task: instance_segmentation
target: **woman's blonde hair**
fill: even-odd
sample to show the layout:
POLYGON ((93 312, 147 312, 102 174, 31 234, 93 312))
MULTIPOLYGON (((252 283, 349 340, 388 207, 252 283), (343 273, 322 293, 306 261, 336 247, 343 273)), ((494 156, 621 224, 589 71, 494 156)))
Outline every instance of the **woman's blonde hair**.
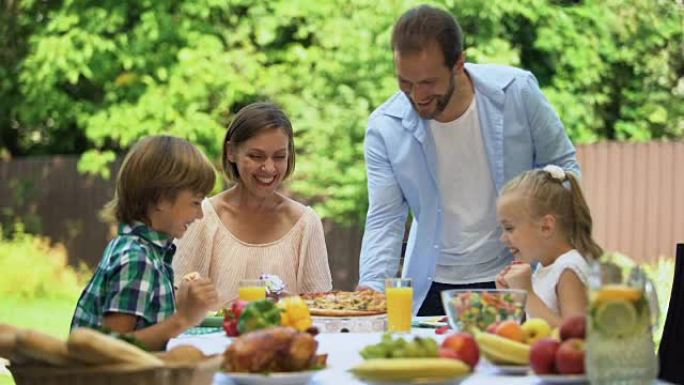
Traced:
POLYGON ((592 229, 593 223, 589 208, 587 204, 576 176, 572 173, 561 169, 553 165, 553 172, 542 169, 529 170, 521 174, 507 183, 502 190, 501 196, 513 193, 519 194, 524 199, 526 208, 534 218, 540 218, 545 215, 549 214, 553 215, 563 231, 567 234, 569 243, 583 255, 590 258, 598 259, 603 254, 603 250, 594 240, 592 236, 592 229))
POLYGON ((118 173, 114 198, 105 207, 101 215, 109 221, 115 221, 121 223, 130 223, 134 221, 150 222, 147 213, 149 208, 163 199, 175 200, 178 194, 184 190, 189 190, 196 194, 206 195, 213 189, 216 177, 215 170, 204 154, 197 148, 189 142, 183 139, 171 136, 160 135, 146 137, 140 140, 134 145, 126 156, 118 173))

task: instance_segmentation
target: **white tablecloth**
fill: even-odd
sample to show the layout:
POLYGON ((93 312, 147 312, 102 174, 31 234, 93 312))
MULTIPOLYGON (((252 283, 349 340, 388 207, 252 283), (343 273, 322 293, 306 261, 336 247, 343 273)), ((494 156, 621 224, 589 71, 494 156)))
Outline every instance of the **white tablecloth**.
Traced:
MULTIPOLYGON (((319 342, 318 353, 328 353, 328 368, 315 374, 306 385, 339 385, 343 384, 356 385, 362 385, 366 383, 355 379, 347 370, 363 360, 358 352, 366 345, 379 342, 383 333, 320 333, 316 338, 319 342)), ((505 375, 499 373, 490 365, 485 360, 481 359, 474 373, 461 382, 461 385, 516 385, 547 384, 535 376, 505 375)), ((212 354, 223 353, 231 340, 222 333, 216 333, 197 336, 181 336, 169 342, 168 349, 178 345, 190 344, 200 349, 206 354, 212 354)), ((433 329, 413 329, 411 334, 432 337, 441 342, 443 336, 435 335, 433 329)), ((219 374, 215 378, 214 385, 235 385, 228 375, 219 374)), ((653 384, 664 384, 666 383, 657 381, 653 384)))

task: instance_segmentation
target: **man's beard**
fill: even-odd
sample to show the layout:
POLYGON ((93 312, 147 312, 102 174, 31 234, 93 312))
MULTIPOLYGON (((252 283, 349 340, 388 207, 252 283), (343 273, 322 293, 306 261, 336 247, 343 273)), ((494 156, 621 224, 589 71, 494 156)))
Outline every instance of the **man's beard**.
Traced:
POLYGON ((455 82, 453 76, 451 76, 449 81, 449 85, 447 90, 445 94, 441 96, 436 97, 436 105, 434 111, 426 114, 422 114, 417 107, 416 103, 413 101, 408 93, 405 93, 411 104, 416 112, 424 119, 433 119, 441 114, 447 106, 455 90, 455 82))

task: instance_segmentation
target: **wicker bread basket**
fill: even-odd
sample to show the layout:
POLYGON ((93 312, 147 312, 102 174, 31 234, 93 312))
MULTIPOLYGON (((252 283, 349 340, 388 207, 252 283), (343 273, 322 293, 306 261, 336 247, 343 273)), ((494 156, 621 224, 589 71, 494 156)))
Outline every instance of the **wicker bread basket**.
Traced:
POLYGON ((215 373, 219 370, 222 360, 222 355, 209 357, 201 362, 192 364, 170 363, 160 367, 143 367, 133 364, 99 366, 95 367, 54 367, 43 365, 27 364, 23 365, 11 364, 8 368, 12 374, 17 385, 208 385, 212 384, 215 373))

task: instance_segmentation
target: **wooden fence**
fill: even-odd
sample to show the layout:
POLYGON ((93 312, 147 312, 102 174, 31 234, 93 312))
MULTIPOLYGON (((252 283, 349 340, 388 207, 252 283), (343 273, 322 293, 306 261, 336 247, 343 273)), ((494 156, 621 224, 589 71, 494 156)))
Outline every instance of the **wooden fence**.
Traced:
POLYGON ((577 146, 578 160, 582 168, 582 185, 594 219, 594 235, 601 246, 607 251, 618 251, 638 261, 654 261, 662 257, 673 257, 675 250, 675 243, 684 241, 684 142, 655 142, 638 144, 611 142, 577 146))
MULTIPOLYGON (((639 261, 653 261, 660 257, 673 255, 675 243, 684 241, 684 142, 653 142, 644 144, 622 143, 605 143, 578 146, 578 158, 583 170, 582 182, 595 222, 595 237, 605 249, 619 251, 639 261)), ((76 167, 78 158, 74 156, 56 156, 52 157, 36 157, 0 162, 0 218, 6 222, 13 214, 38 218, 42 234, 66 245, 72 265, 82 261, 92 267, 98 262, 111 230, 97 218, 97 213, 113 194, 113 180, 106 181, 96 177, 80 175, 76 167)), ((362 224, 343 229, 329 221, 325 221, 326 238, 335 288, 344 289, 353 288, 358 278, 358 261, 362 232, 362 224)))

